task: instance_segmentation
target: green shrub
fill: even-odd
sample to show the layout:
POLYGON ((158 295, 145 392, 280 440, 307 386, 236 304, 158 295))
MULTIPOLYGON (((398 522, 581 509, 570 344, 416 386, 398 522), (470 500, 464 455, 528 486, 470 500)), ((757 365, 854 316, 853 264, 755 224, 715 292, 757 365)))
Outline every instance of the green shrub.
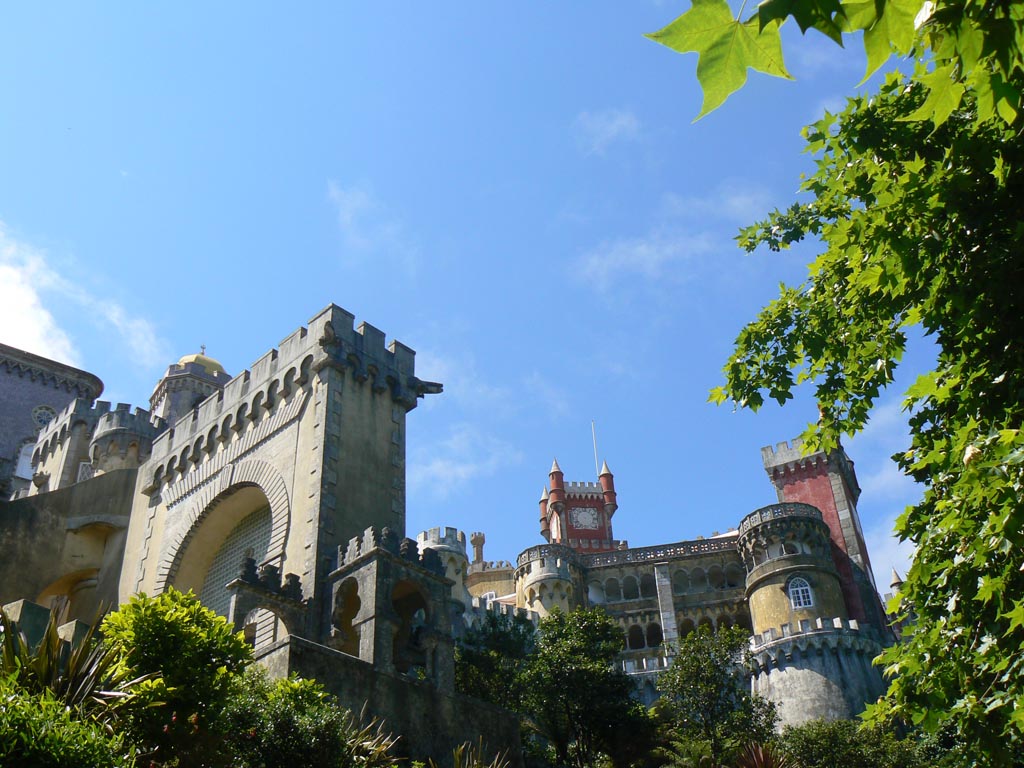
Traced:
POLYGON ((302 768, 309 766, 328 768, 383 768, 396 762, 390 752, 396 741, 377 723, 362 725, 352 713, 339 707, 316 681, 292 678, 269 681, 262 669, 252 667, 236 679, 222 716, 221 729, 226 735, 228 749, 234 757, 233 765, 239 768, 302 768))
POLYGON ((49 690, 39 694, 28 693, 15 683, 13 676, 0 677, 0 766, 27 768, 130 768, 135 765, 134 750, 126 744, 123 735, 112 735, 98 722, 90 718, 79 719, 77 712, 55 698, 49 690))
POLYGON ((118 671, 128 676, 158 675, 129 709, 130 735, 146 748, 149 757, 156 763, 176 761, 180 767, 217 765, 227 762, 227 755, 221 755, 224 739, 217 722, 231 689, 232 681, 251 661, 251 650, 240 633, 235 633, 228 621, 202 605, 194 594, 171 589, 155 598, 140 594, 106 617, 102 624, 104 640, 116 655, 118 671))

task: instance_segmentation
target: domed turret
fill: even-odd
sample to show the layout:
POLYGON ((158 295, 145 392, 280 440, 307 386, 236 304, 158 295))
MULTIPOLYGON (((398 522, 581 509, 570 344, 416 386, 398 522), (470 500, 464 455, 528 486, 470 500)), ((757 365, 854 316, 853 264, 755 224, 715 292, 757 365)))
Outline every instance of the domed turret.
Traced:
POLYGON ((211 395, 222 390, 231 378, 224 370, 220 362, 205 354, 205 346, 200 353, 182 356, 178 362, 169 366, 165 375, 156 386, 150 399, 151 411, 154 417, 162 419, 171 427, 180 418, 191 411, 201 402, 211 395))

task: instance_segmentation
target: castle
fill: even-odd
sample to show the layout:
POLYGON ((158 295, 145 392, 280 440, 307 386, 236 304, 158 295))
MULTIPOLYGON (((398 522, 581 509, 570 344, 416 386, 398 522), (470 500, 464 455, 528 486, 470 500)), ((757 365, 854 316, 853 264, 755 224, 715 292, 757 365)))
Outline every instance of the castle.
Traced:
POLYGON ((523 551, 514 563, 483 560, 484 534, 471 533, 472 562, 463 532, 440 528, 405 537, 405 419, 421 397, 440 393, 443 385, 416 378, 413 351, 332 304, 234 378, 206 354, 188 355, 166 369, 145 410, 96 400, 103 385, 94 375, 0 345, 1 491, 13 498, 0 503, 0 602, 24 628, 40 624, 55 605, 65 621, 61 635, 73 638, 100 606, 121 603, 136 593, 188 588, 247 635, 258 659, 274 673, 318 677, 345 705, 358 709, 366 702, 406 738, 411 755, 441 757, 456 743, 482 735, 492 747, 518 749, 518 727, 512 715, 453 691, 453 642, 487 611, 525 611, 534 616, 585 605, 602 605, 624 629, 623 669, 636 677, 641 697, 654 697, 653 679, 669 662, 673 642, 698 625, 741 625, 753 633, 752 688, 777 702, 783 722, 853 716, 882 691, 882 680, 870 660, 891 637, 872 579, 856 507, 859 491, 851 462, 842 451, 804 456, 798 444, 763 449, 764 461, 779 501, 741 518, 737 531, 707 539, 632 549, 612 536, 612 518, 618 505, 613 476, 605 464, 596 483, 566 483, 556 461, 540 502, 541 544, 523 551))

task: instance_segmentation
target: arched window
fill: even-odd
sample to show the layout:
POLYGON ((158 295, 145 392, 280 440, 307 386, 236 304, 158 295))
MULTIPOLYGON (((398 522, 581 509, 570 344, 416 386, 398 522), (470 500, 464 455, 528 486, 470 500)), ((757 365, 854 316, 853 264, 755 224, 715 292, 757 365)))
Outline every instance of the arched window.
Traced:
POLYGON ((636 599, 640 598, 638 583, 635 577, 630 575, 623 578, 622 589, 622 597, 627 600, 636 599))
POLYGON ((640 592, 642 597, 657 597, 657 590, 655 578, 652 574, 642 574, 640 581, 640 592))
POLYGON ((663 634, 660 625, 656 623, 652 623, 647 626, 646 637, 647 647, 657 647, 661 645, 663 641, 663 634))
POLYGON ((645 644, 644 631, 639 625, 633 625, 628 628, 627 639, 628 648, 632 650, 643 648, 645 644))
POLYGON ((793 609, 806 608, 813 606, 813 595, 809 584, 803 577, 796 577, 790 580, 788 587, 788 591, 791 603, 793 609))
POLYGON ((34 443, 25 443, 21 448, 18 454, 14 476, 25 479, 31 479, 33 473, 32 458, 34 447, 34 443))
POLYGON ((621 592, 618 580, 614 578, 608 578, 605 583, 605 592, 606 598, 609 602, 621 600, 621 592))

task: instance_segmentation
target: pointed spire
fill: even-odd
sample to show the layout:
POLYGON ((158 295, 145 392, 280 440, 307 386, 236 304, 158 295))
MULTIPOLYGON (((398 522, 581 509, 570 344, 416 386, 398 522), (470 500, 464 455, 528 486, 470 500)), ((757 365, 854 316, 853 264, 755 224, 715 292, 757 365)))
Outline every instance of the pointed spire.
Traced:
POLYGON ((599 476, 610 475, 612 474, 609 469, 606 461, 603 461, 601 469, 599 476))
POLYGON ((556 457, 553 461, 551 469, 549 474, 562 471, 559 466, 556 457))
POLYGON ((893 566, 892 571, 892 579, 890 585, 892 588, 896 589, 903 584, 903 580, 900 576, 896 569, 893 566))
POLYGON ((549 498, 549 491, 547 485, 543 486, 542 495, 540 500, 543 501, 547 501, 549 498))

